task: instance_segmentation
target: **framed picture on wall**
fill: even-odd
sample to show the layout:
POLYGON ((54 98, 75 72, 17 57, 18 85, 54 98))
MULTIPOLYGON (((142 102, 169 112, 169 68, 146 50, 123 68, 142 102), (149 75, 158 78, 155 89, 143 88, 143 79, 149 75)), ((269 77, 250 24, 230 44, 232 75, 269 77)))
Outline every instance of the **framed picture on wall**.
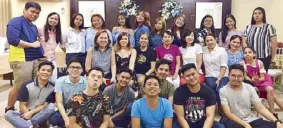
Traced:
POLYGON ((98 14, 102 15, 102 16, 105 20, 105 1, 78 1, 78 12, 82 14, 84 17, 84 27, 91 27, 91 16, 94 14, 98 14))
POLYGON ((222 6, 223 6, 222 2, 196 2, 196 15, 195 24, 195 28, 200 28, 201 21, 204 16, 208 14, 212 16, 214 21, 214 25, 216 29, 221 29, 222 25, 222 6))

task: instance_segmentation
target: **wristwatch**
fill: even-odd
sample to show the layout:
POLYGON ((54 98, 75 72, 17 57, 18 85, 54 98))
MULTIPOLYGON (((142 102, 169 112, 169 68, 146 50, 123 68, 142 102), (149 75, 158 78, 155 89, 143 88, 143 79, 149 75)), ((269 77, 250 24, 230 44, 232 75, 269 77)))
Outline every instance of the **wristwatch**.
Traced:
POLYGON ((278 122, 282 124, 282 121, 278 119, 277 120, 276 119, 274 123, 277 124, 278 122))

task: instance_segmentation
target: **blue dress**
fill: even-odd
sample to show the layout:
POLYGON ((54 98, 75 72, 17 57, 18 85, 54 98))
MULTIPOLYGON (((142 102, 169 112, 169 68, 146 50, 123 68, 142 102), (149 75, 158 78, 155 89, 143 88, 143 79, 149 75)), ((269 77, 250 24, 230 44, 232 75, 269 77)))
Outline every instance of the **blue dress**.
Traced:
POLYGON ((227 50, 228 60, 228 67, 229 67, 234 64, 239 64, 240 61, 244 60, 244 55, 242 51, 239 51, 235 53, 233 53, 229 50, 227 50))

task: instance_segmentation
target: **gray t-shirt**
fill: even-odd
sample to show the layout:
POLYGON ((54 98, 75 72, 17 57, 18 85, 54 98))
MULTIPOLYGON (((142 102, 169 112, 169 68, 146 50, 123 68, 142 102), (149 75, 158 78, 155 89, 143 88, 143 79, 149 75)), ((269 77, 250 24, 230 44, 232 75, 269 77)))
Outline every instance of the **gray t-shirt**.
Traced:
POLYGON ((242 89, 238 91, 236 91, 231 88, 229 82, 227 85, 223 87, 220 91, 220 94, 221 104, 225 105, 223 104, 229 105, 231 112, 240 118, 244 121, 248 123, 258 119, 260 118, 256 116, 252 113, 251 109, 251 106, 254 104, 260 103, 261 101, 257 94, 255 90, 251 85, 244 83, 242 83, 242 89))
POLYGON ((124 105, 131 103, 133 103, 134 99, 135 99, 135 95, 134 92, 131 87, 127 86, 123 91, 124 92, 118 92, 117 87, 117 83, 113 84, 105 88, 104 92, 103 90, 103 95, 107 95, 110 99, 110 103, 112 107, 113 111, 112 115, 113 114, 114 114, 118 112, 123 109, 124 105))

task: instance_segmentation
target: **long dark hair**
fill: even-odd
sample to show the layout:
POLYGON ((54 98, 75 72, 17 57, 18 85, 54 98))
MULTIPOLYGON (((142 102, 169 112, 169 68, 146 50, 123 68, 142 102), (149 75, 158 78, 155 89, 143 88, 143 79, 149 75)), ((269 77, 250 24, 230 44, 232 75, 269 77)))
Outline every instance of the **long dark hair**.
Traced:
POLYGON ((59 14, 55 12, 50 12, 52 13, 48 14, 46 21, 46 24, 44 26, 44 32, 45 42, 46 42, 48 41, 50 37, 49 36, 49 32, 47 31, 51 31, 51 27, 49 23, 48 22, 49 17, 53 16, 54 15, 58 15, 58 23, 55 28, 56 30, 56 41, 57 45, 58 43, 62 43, 61 42, 62 33, 61 28, 60 15, 59 14))
POLYGON ((265 9, 261 7, 256 7, 258 8, 255 8, 252 15, 251 22, 252 25, 256 24, 256 22, 253 17, 254 12, 257 10, 261 11, 263 14, 263 18, 262 19, 263 23, 266 23, 266 16, 265 9))
POLYGON ((185 33, 181 36, 181 45, 184 49, 185 48, 187 47, 187 43, 185 38, 187 37, 185 36, 189 36, 192 32, 194 35, 194 39, 191 45, 192 46, 194 46, 194 44, 199 42, 197 38, 197 34, 193 31, 191 29, 187 29, 183 32, 185 33))
POLYGON ((235 17, 231 14, 230 14, 226 16, 223 23, 223 26, 221 34, 222 35, 221 39, 222 38, 223 43, 225 43, 226 38, 228 34, 228 30, 229 31, 227 26, 226 25, 226 21, 229 17, 230 18, 235 22, 234 26, 236 29, 236 21, 235 17))
POLYGON ((177 16, 174 20, 174 24, 172 28, 172 31, 174 35, 178 35, 176 34, 178 26, 176 24, 176 20, 181 17, 184 18, 184 25, 183 26, 179 28, 180 34, 180 36, 182 36, 184 31, 186 27, 187 22, 186 24, 186 18, 184 14, 181 14, 177 16))
MULTIPOLYGON (((120 13, 117 18, 120 16, 123 16, 125 19, 125 26, 127 29, 131 29, 131 25, 129 17, 128 18, 125 14, 121 13, 120 13)), ((120 26, 119 22, 118 25, 119 26, 120 26)))
POLYGON ((212 25, 210 29, 213 36, 215 36, 215 29, 213 17, 210 15, 205 15, 202 19, 200 26, 200 30, 202 30, 206 27, 203 25, 206 18, 211 18, 212 20, 212 25))
POLYGON ((80 13, 75 13, 74 15, 73 13, 70 23, 70 25, 73 29, 75 26, 74 22, 77 16, 81 16, 82 18, 82 24, 77 28, 82 29, 84 28, 84 18, 82 14, 80 13))

